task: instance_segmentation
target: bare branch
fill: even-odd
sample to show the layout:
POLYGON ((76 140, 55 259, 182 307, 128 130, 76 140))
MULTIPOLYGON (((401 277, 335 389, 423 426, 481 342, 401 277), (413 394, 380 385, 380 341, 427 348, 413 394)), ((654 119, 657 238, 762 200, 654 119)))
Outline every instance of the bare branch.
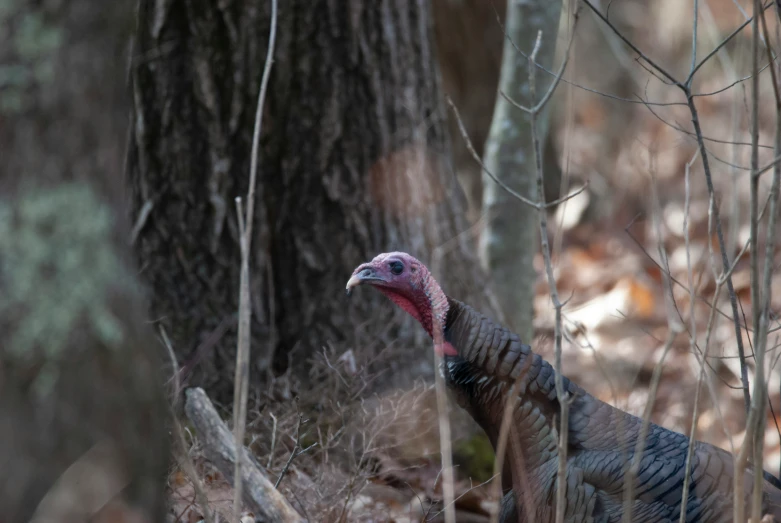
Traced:
POLYGON ((449 96, 445 99, 455 115, 461 135, 464 140, 468 150, 474 159, 480 166, 483 171, 499 186, 521 202, 535 209, 539 208, 539 204, 530 200, 508 186, 492 173, 486 166, 474 148, 461 118, 458 110, 449 96))
POLYGON ((687 97, 694 127, 699 145, 708 192, 712 199, 713 217, 719 243, 723 268, 726 274, 726 283, 733 314, 733 320, 741 370, 741 379, 744 395, 744 401, 747 412, 750 407, 750 398, 748 376, 745 358, 745 354, 739 317, 737 298, 731 276, 727 272, 730 265, 725 243, 718 206, 712 196, 715 192, 707 153, 702 136, 702 132, 699 120, 699 116, 691 94, 687 91, 687 97))
MULTIPOLYGON (((694 93, 693 96, 696 97, 707 97, 722 93, 741 83, 753 78, 753 73, 744 77, 738 79, 732 82, 724 87, 710 92, 702 93, 694 93)), ((761 72, 768 68, 773 63, 768 63, 763 66, 759 71, 761 72)), ((648 105, 654 105, 653 103, 648 105)))
POLYGON ((582 0, 592 11, 600 19, 629 47, 643 60, 657 71, 673 84, 677 86, 682 86, 679 81, 666 71, 665 69, 658 65, 644 53, 619 31, 591 2, 590 0, 582 0))
MULTIPOLYGON (((701 67, 706 63, 746 27, 755 20, 753 17, 746 20, 731 33, 718 45, 710 52, 691 70, 689 75, 684 83, 685 87, 689 90, 694 77, 701 67)), ((762 12, 774 4, 772 0, 760 8, 762 12)), ((756 68, 752 70, 756 72, 756 68)))
MULTIPOLYGON (((301 448, 301 427, 304 421, 301 413, 299 410, 298 416, 295 441, 294 446, 287 461, 284 466, 274 486, 275 489, 278 488, 294 459, 310 450, 318 444, 318 442, 314 442, 309 446, 305 448, 301 448)), ((296 399, 296 408, 299 409, 297 397, 296 399)))
MULTIPOLYGON (((540 222, 541 248, 544 260, 550 296, 555 308, 554 342, 555 352, 555 385, 557 397, 561 411, 560 426, 558 432, 558 460, 556 506, 556 523, 563 523, 566 500, 566 456, 568 436, 569 407, 571 400, 564 388, 561 370, 562 334, 562 316, 561 312, 563 305, 559 298, 551 258, 551 252, 547 230, 547 211, 542 205, 539 209, 540 222)), ((536 171, 537 198, 539 202, 544 202, 544 179, 541 148, 539 134, 537 128, 537 120, 538 112, 543 108, 544 104, 536 104, 530 113, 530 120, 536 171)), ((538 32, 535 48, 529 59, 529 80, 530 98, 534 101, 536 87, 534 65, 536 53, 539 48, 541 39, 541 32, 538 32)), ((570 36, 570 43, 574 36, 573 32, 570 36)))
MULTIPOLYGON (((691 259, 691 249, 689 225, 691 194, 690 173, 692 165, 699 154, 698 150, 692 159, 685 166, 685 187, 684 236, 686 251, 688 285, 689 293, 689 317, 690 323, 689 342, 690 352, 696 355, 697 335, 697 326, 695 312, 695 297, 694 280, 691 259)), ((707 342, 710 333, 710 329, 706 338, 706 345, 700 363, 698 378, 693 405, 691 427, 684 472, 684 482, 681 497, 681 503, 679 523, 685 523, 690 484, 690 479, 693 453, 699 416, 699 404, 702 385, 706 370, 706 363, 709 346, 707 342)), ((722 286, 717 283, 717 292, 714 296, 714 301, 717 300, 722 286)), ((715 315, 715 306, 709 316, 709 327, 715 315)), ((693 61, 696 57, 696 51, 693 51, 693 61)))
MULTIPOLYGON (((764 440, 764 431, 768 393, 765 372, 765 363, 772 290, 772 270, 775 253, 778 197, 781 180, 781 167, 776 164, 770 192, 769 213, 766 235, 765 255, 761 286, 759 282, 759 262, 752 260, 752 290, 763 295, 751 299, 758 305, 752 311, 754 317, 755 335, 754 351, 756 354, 755 363, 754 403, 751 409, 756 410, 753 447, 753 463, 760 467, 763 462, 764 440), (755 277, 757 281, 755 286, 753 281, 755 277)), ((770 67, 775 102, 776 118, 775 138, 777 155, 781 150, 781 94, 775 68, 770 67)), ((752 499, 752 519, 759 520, 762 515, 762 474, 756 473, 754 477, 754 487, 752 499)), ((769 42, 769 34, 763 10, 758 16, 755 12, 755 18, 761 19, 765 48, 768 55, 772 53, 769 42)), ((756 45, 754 61, 755 70, 758 63, 758 34, 754 34, 756 45)), ((758 176, 752 175, 752 192, 756 182, 758 188, 758 176)), ((757 213, 754 207, 758 203, 752 199, 752 217, 757 213)), ((754 100, 751 107, 758 107, 758 100, 754 100)), ((756 11, 760 0, 756 0, 754 4, 756 11)), ((756 21, 753 25, 757 33, 758 29, 756 21)), ((758 84, 754 94, 758 97, 758 84)), ((758 257, 759 250, 757 245, 755 249, 758 257)), ((757 159, 755 168, 759 168, 757 159)), ((758 243, 758 236, 753 239, 758 243)), ((744 447, 749 444, 745 441, 744 447)))

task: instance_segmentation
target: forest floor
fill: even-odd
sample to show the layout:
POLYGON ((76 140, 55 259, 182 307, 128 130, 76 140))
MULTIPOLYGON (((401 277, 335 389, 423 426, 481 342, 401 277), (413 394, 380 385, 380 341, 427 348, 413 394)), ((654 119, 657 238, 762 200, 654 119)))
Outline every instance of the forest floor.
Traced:
MULTIPOLYGON (((610 228, 582 221, 563 234, 556 271, 561 295, 572 297, 565 311, 564 373, 596 397, 641 417, 647 403, 654 366, 664 363, 651 417, 656 424, 687 434, 691 431, 693 400, 700 368, 685 333, 676 337, 666 356, 663 343, 670 329, 654 233, 649 233, 650 220, 637 220, 630 227, 631 218, 610 228)), ((338 379, 350 379, 349 385, 327 386, 334 399, 331 414, 304 424, 305 446, 317 441, 320 446, 293 462, 281 488, 293 505, 312 513, 310 521, 337 521, 344 514, 348 521, 440 521, 442 492, 435 396, 430 383, 368 399, 355 397, 350 408, 334 406, 359 387, 352 353, 334 353, 332 369, 338 379)), ((722 294, 718 307, 723 314, 713 328, 709 362, 716 401, 703 385, 695 437, 728 450, 739 447, 744 436, 745 419, 734 332, 728 302, 722 294)), ((497 502, 484 482, 491 477, 493 456, 489 444, 454 405, 451 414, 457 439, 454 443, 458 521, 487 521, 497 502)), ((251 445, 273 481, 285 463, 295 443, 296 412, 289 398, 250 418, 251 445), (271 459, 272 413, 276 418, 277 442, 271 459)), ((707 202, 692 201, 691 263, 696 280, 694 310, 700 351, 704 341, 715 285, 708 265, 707 202)), ((673 284, 676 308, 688 323, 690 298, 684 237, 680 235, 681 202, 670 202, 662 212, 670 272, 677 284, 673 284)), ((781 458, 781 397, 777 332, 771 343, 769 392, 775 415, 768 418, 765 442, 765 468, 777 475, 781 458)), ((178 469, 169 478, 175 521, 197 522, 200 516, 189 479, 178 469)), ((546 283, 541 276, 537 288, 537 338, 533 348, 551 362, 553 324, 546 283)), ((232 492, 227 482, 201 458, 196 458, 215 510, 230 515, 232 492)), ((739 261, 734 276, 736 291, 749 317, 749 262, 739 261)), ((774 310, 781 310, 781 270, 774 275, 774 310)), ((683 178, 670 180, 683 195, 683 178)), ((745 347, 750 351, 750 338, 744 334, 745 347)), ((197 442, 191 450, 199 457, 197 442)), ((781 249, 775 263, 781 263, 781 249)))
MULTIPOLYGON (((650 419, 662 426, 688 434, 691 429, 693 401, 700 367, 685 332, 674 339, 670 351, 664 354, 664 342, 669 330, 668 311, 689 327, 691 299, 688 262, 693 272, 698 350, 702 350, 715 288, 708 242, 719 252, 713 234, 708 234, 708 201, 700 193, 689 203, 689 263, 683 230, 685 176, 668 176, 664 181, 664 198, 659 214, 675 299, 675 309, 664 299, 664 281, 649 207, 641 204, 617 206, 610 217, 588 220, 588 203, 574 200, 567 204, 582 215, 574 218, 560 211, 559 222, 570 220, 571 226, 557 230, 556 276, 562 297, 571 297, 564 311, 565 342, 562 355, 565 374, 598 398, 641 417, 648 401, 653 368, 662 361, 662 372, 650 419)), ((320 361, 333 375, 323 390, 313 392, 320 399, 330 396, 329 412, 304 423, 304 446, 319 443, 312 451, 294 461, 280 487, 294 506, 309 514, 310 521, 396 521, 441 520, 442 489, 435 398, 431 384, 420 384, 412 389, 389 392, 380 397, 362 398, 360 392, 365 379, 352 351, 336 352, 320 361)), ((703 385, 695 437, 729 450, 738 447, 743 440, 745 419, 733 323, 727 297, 721 293, 708 358, 716 398, 703 385)), ((487 521, 497 504, 485 482, 492 474, 492 453, 487 441, 456 406, 452 408, 454 443, 458 521, 487 521)), ((250 413, 250 446, 274 481, 293 449, 298 417, 289 395, 276 394, 277 402, 250 413), (275 422, 277 444, 271 448, 275 422)), ((781 383, 778 367, 778 331, 771 340, 769 392, 775 415, 769 416, 765 440, 765 468, 778 475, 780 461, 781 383)), ((534 350, 552 361, 553 315, 539 258, 534 350)), ((178 469, 169 478, 174 521, 197 522, 201 516, 188 478, 178 469)), ((213 508, 230 515, 232 492, 226 480, 200 457, 195 440, 192 452, 202 473, 213 508)), ((746 317, 750 317, 749 264, 746 255, 737 264, 732 278, 746 317)), ((773 278, 773 310, 781 310, 781 270, 773 278)), ((746 239, 746 227, 738 227, 731 253, 736 256, 746 239)), ((751 339, 744 333, 743 340, 750 355, 751 339)), ((776 253, 775 264, 781 263, 781 249, 776 253)), ((291 386, 281 381, 276 386, 284 389, 291 386)))

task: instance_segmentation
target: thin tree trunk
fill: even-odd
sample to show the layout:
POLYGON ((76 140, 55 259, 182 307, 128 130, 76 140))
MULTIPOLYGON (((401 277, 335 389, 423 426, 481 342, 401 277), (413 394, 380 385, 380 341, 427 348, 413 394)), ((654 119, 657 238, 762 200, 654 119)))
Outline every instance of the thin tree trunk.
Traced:
MULTIPOLYGON (((505 23, 506 0, 475 1, 433 0, 432 5, 434 20, 436 45, 442 74, 442 83, 445 93, 454 101, 475 150, 482 156, 491 125, 497 94, 505 36, 501 26, 505 23)), ((453 156, 454 166, 468 202, 468 218, 471 224, 479 220, 482 210, 483 180, 481 168, 475 161, 460 135, 456 119, 451 117, 449 121, 450 133, 453 138, 453 156)), ((551 201, 559 198, 561 175, 555 141, 550 137, 542 137, 546 178, 544 187, 546 200, 551 201)))
MULTIPOLYGON (((537 211, 515 199, 484 174, 483 181, 482 211, 487 214, 488 222, 481 235, 479 249, 481 264, 489 274, 500 305, 510 325, 525 339, 531 340, 534 291, 536 276, 533 261, 537 243, 537 211)), ((538 31, 542 30, 542 45, 536 61, 551 70, 555 49, 562 1, 535 1, 525 2, 508 2, 505 29, 506 33, 499 84, 499 90, 519 103, 531 108, 534 102, 529 99, 528 72, 525 58, 516 50, 515 45, 529 55, 532 51, 538 31)), ((536 200, 534 158, 528 114, 512 106, 503 96, 497 96, 489 135, 485 145, 484 161, 487 168, 507 185, 532 200, 536 200)), ((544 93, 552 78, 546 72, 538 72, 538 92, 544 93)), ((538 129, 542 136, 547 135, 548 119, 546 112, 538 118, 538 129)))
MULTIPOLYGON (((364 326, 368 301, 377 299, 373 293, 361 293, 348 303, 343 297, 345 281, 354 265, 383 250, 406 250, 427 260, 433 249, 464 231, 463 197, 451 171, 436 66, 431 44, 428 1, 416 0, 310 2, 299 0, 280 4, 277 47, 264 124, 257 193, 253 264, 253 372, 286 368, 291 361, 302 362, 327 344, 344 342, 367 350, 369 340, 390 323, 386 316, 364 326)), ((152 293, 152 316, 168 327, 192 384, 202 385, 221 401, 230 396, 239 274, 239 246, 233 199, 246 192, 252 120, 269 26, 269 5, 263 0, 245 0, 226 3, 200 0, 140 1, 134 85, 135 108, 129 161, 135 219, 151 208, 139 231, 135 246, 152 293)), ((455 295, 477 294, 467 240, 460 237, 450 254, 447 274, 439 275, 455 295)), ((388 341, 399 332, 387 332, 388 341)))

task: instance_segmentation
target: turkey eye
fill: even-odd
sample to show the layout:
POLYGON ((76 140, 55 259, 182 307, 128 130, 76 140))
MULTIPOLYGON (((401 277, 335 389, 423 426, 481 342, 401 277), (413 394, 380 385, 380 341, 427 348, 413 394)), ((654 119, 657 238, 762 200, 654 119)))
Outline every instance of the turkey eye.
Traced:
POLYGON ((390 267, 391 271, 394 275, 398 275, 402 273, 404 268, 402 263, 397 261, 395 261, 390 263, 390 267))

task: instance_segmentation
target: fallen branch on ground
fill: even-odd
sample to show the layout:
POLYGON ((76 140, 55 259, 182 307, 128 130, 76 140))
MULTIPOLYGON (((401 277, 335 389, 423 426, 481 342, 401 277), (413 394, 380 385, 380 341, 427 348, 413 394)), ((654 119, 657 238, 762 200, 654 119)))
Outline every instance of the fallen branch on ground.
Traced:
MULTIPOLYGON (((236 447, 232 433, 222 420, 206 394, 201 388, 191 388, 186 391, 185 413, 193 424, 202 444, 207 458, 227 479, 232 480, 236 459, 236 447)), ((270 522, 304 522, 303 518, 292 508, 284 497, 274 487, 261 470, 246 448, 242 447, 241 452, 243 499, 258 517, 270 522)))

